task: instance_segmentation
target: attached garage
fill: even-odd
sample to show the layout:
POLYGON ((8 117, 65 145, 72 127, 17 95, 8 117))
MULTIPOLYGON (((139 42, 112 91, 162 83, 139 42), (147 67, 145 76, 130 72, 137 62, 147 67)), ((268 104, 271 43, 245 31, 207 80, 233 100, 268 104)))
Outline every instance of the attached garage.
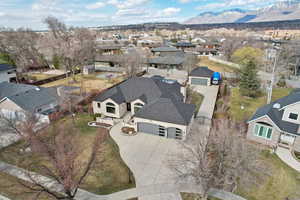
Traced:
POLYGON ((183 134, 182 130, 177 128, 171 127, 167 129, 168 136, 167 134, 167 136, 168 138, 179 139, 181 140, 183 138, 183 134))
POLYGON ((208 84, 208 79, 206 78, 191 78, 191 84, 194 85, 203 85, 207 86, 208 84))
POLYGON ((148 134, 159 135, 159 126, 151 123, 146 123, 140 122, 137 124, 138 130, 138 132, 146 133, 148 134))

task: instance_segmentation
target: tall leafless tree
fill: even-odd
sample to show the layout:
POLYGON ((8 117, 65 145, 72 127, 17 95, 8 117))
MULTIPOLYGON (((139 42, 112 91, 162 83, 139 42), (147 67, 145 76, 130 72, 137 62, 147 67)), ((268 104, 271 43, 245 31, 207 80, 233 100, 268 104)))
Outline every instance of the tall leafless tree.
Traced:
POLYGON ((70 123, 65 123, 42 130, 42 132, 37 132, 35 128, 38 122, 36 115, 27 114, 17 121, 17 118, 7 118, 7 115, 1 115, 1 119, 3 120, 2 129, 4 128, 14 132, 22 137, 31 151, 31 152, 44 158, 50 163, 48 164, 35 162, 32 166, 30 163, 27 167, 39 172, 48 177, 55 186, 58 186, 52 188, 53 185, 49 185, 49 180, 43 180, 39 178, 34 174, 30 173, 25 174, 31 183, 20 182, 23 186, 35 193, 38 197, 41 193, 45 193, 56 199, 63 199, 74 200, 79 188, 91 169, 98 154, 103 152, 102 144, 107 135, 107 131, 103 129, 99 131, 98 135, 96 136, 89 155, 83 160, 81 156, 84 149, 82 147, 79 140, 73 136, 79 131, 70 123))
POLYGON ((207 200, 209 189, 213 187, 233 191, 236 189, 238 183, 244 179, 249 179, 252 171, 257 169, 257 156, 259 151, 245 141, 241 132, 240 133, 241 127, 235 127, 230 121, 225 120, 214 122, 214 126, 209 134, 200 124, 197 120, 196 120, 192 129, 190 138, 185 142, 181 143, 183 151, 182 153, 171 158, 169 164, 170 168, 177 174, 179 179, 194 183, 198 186, 201 193, 201 198, 207 200))
POLYGON ((40 36, 39 34, 29 29, 23 29, 21 28, 16 30, 10 29, 0 29, 0 53, 8 55, 10 59, 14 62, 19 72, 27 71, 29 67, 35 67, 46 66, 47 64, 42 53, 40 51, 38 47, 38 43, 40 36))
POLYGON ((119 63, 121 68, 122 66, 125 70, 125 72, 127 77, 132 77, 142 70, 145 65, 146 61, 146 56, 141 53, 134 49, 135 50, 132 50, 126 54, 120 56, 119 60, 121 61, 119 63))
POLYGON ((185 70, 189 73, 196 67, 200 60, 201 59, 198 59, 196 55, 191 53, 186 53, 184 57, 184 61, 183 66, 184 70, 185 70))
POLYGON ((61 65, 65 68, 66 71, 71 71, 74 75, 75 69, 82 69, 83 66, 90 64, 94 62, 95 52, 96 38, 92 31, 86 28, 81 28, 67 27, 64 23, 53 17, 48 17, 43 21, 48 27, 50 33, 45 35, 40 42, 41 44, 41 48, 47 59, 50 63, 54 56, 58 56, 60 60, 61 65))

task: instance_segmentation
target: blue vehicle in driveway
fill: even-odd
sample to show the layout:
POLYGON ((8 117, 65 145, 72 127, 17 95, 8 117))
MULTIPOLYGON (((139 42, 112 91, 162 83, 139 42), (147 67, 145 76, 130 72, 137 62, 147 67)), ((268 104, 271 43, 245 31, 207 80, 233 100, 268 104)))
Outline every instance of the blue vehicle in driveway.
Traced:
POLYGON ((221 74, 218 72, 214 72, 212 78, 212 84, 215 85, 219 85, 221 82, 221 74))

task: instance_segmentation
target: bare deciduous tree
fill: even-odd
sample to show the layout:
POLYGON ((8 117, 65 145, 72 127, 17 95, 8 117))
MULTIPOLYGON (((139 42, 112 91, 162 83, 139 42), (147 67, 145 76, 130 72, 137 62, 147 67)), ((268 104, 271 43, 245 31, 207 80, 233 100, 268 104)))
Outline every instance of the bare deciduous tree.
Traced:
POLYGON ((36 33, 29 29, 20 29, 15 30, 9 29, 4 29, 0 30, 0 52, 9 55, 10 59, 12 59, 16 66, 19 72, 27 71, 29 67, 33 67, 46 66, 47 64, 45 60, 38 47, 38 42, 40 35, 36 33))
POLYGON ((64 23, 53 17, 47 17, 44 21, 45 24, 48 25, 49 33, 44 36, 41 41, 41 48, 46 56, 48 61, 51 63, 53 57, 58 56, 60 60, 61 65, 65 68, 66 71, 70 71, 74 73, 77 68, 80 69, 84 66, 94 62, 95 52, 95 41, 96 37, 91 31, 85 28, 74 28, 72 27, 68 28, 64 23))
POLYGON ((242 136, 239 127, 235 127, 228 120, 216 121, 210 133, 204 131, 200 124, 196 121, 191 131, 191 135, 188 141, 182 143, 183 153, 175 156, 170 159, 169 166, 178 176, 181 181, 184 180, 189 182, 193 181, 198 186, 201 193, 201 198, 207 200, 209 189, 213 187, 226 190, 233 191, 236 189, 238 183, 244 179, 249 179, 252 171, 257 169, 257 156, 259 151, 248 144, 242 136))
POLYGON ((120 67, 122 67, 126 70, 125 71, 127 77, 132 77, 142 70, 146 62, 146 58, 140 53, 136 50, 133 50, 127 53, 128 54, 121 55, 119 65, 120 63, 120 67))
POLYGON ((185 71, 186 70, 189 73, 196 67, 200 60, 201 59, 198 59, 196 55, 191 53, 186 53, 184 59, 183 67, 185 71))
POLYGON ((37 125, 37 118, 32 115, 26 114, 26 120, 21 121, 1 115, 1 119, 5 122, 1 125, 21 136, 31 150, 30 152, 45 158, 49 164, 41 163, 28 164, 28 168, 32 169, 48 177, 57 187, 51 188, 53 184, 49 185, 49 180, 43 180, 39 178, 31 173, 26 174, 31 183, 20 182, 23 186, 37 194, 38 197, 41 193, 45 193, 56 199, 63 199, 74 200, 80 186, 88 174, 92 167, 97 155, 103 151, 102 145, 107 135, 107 131, 102 129, 95 138, 94 143, 91 148, 90 152, 83 160, 82 155, 84 150, 77 137, 73 137, 77 134, 77 130, 72 123, 66 123, 46 129, 41 132, 36 132, 34 127, 37 125))

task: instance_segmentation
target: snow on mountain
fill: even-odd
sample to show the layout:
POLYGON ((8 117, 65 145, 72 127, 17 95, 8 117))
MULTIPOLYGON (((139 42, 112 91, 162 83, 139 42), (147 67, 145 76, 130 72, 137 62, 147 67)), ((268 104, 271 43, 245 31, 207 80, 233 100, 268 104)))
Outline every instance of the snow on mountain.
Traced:
POLYGON ((205 12, 184 22, 186 24, 200 24, 223 23, 238 23, 257 22, 274 21, 289 20, 300 19, 300 0, 288 0, 286 1, 279 2, 272 5, 255 11, 251 11, 240 9, 232 9, 219 12, 205 12))

